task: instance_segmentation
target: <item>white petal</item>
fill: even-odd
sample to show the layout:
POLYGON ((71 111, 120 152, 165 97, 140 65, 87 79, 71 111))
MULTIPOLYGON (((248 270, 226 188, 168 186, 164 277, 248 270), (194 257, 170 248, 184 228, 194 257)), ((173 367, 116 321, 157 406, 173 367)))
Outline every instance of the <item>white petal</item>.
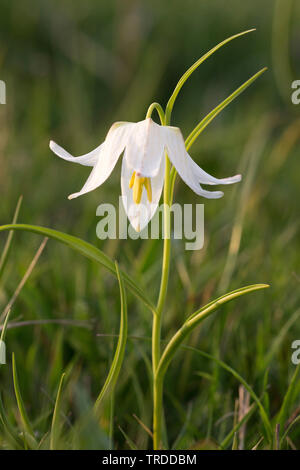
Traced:
POLYGON ((90 152, 84 155, 76 157, 73 156, 60 146, 53 141, 50 141, 49 147, 54 153, 63 159, 69 161, 73 162, 78 163, 85 166, 94 166, 96 163, 100 155, 103 144, 102 144, 90 152))
POLYGON ((186 158, 188 158, 192 166, 194 174, 196 175, 199 182, 203 184, 211 185, 224 184, 224 185, 228 184, 232 184, 241 181, 242 177, 240 174, 235 175, 235 176, 223 178, 219 179, 214 177, 206 172, 193 161, 187 152, 186 153, 186 158))
POLYGON ((110 175, 116 164, 119 157, 124 149, 131 131, 134 124, 128 123, 116 123, 111 128, 103 144, 103 148, 101 150, 101 157, 97 162, 80 192, 75 193, 69 196, 70 200, 95 189, 101 185, 110 175))
POLYGON ((160 163, 164 153, 164 134, 163 127, 155 123, 151 118, 146 118, 148 119, 136 123, 126 146, 126 158, 128 166, 145 177, 153 177, 157 175, 160 167, 160 163))
POLYGON ((237 175, 232 177, 220 179, 214 177, 202 170, 192 159, 186 151, 184 141, 180 129, 173 127, 165 127, 165 140, 169 158, 183 180, 196 193, 207 198, 218 198, 224 196, 221 191, 210 192, 202 189, 199 183, 212 185, 213 184, 231 184, 241 180, 241 175, 237 175))
POLYGON ((125 211, 134 229, 138 232, 142 230, 149 222, 155 213, 158 206, 162 191, 164 179, 165 163, 165 158, 161 159, 159 170, 155 177, 151 178, 152 196, 152 203, 148 201, 145 187, 143 190, 141 204, 135 204, 133 200, 133 191, 129 188, 129 184, 133 171, 131 167, 129 166, 125 155, 124 154, 122 165, 121 182, 122 200, 125 211))

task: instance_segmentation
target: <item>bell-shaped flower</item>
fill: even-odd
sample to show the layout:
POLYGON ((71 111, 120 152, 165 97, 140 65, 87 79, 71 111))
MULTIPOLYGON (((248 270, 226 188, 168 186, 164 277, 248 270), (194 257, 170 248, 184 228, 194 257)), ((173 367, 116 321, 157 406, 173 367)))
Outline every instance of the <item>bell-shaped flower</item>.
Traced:
POLYGON ((164 182, 165 164, 165 152, 182 179, 195 193, 206 198, 219 198, 223 196, 223 191, 208 191, 202 188, 200 184, 214 185, 219 184, 231 184, 241 180, 241 175, 220 179, 214 177, 204 171, 195 163, 187 152, 182 134, 179 128, 158 125, 150 118, 136 123, 120 122, 113 124, 108 133, 104 142, 94 150, 84 156, 74 157, 54 142, 50 142, 50 149, 60 157, 66 160, 79 163, 93 168, 86 182, 80 191, 69 196, 70 200, 96 189, 110 176, 120 156, 124 152, 122 164, 121 179, 121 187, 123 204, 128 217, 135 230, 140 231, 146 226, 156 211, 161 195, 164 182))

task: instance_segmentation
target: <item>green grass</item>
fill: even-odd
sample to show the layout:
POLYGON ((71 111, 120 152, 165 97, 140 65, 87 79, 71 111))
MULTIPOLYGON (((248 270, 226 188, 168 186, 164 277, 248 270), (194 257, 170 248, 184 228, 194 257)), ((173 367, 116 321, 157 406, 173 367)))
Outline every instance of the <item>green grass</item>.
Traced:
MULTIPOLYGON (((0 106, 0 183, 1 191, 0 226, 12 222, 19 197, 24 195, 17 222, 48 227, 79 237, 102 250, 145 290, 150 300, 155 303, 159 288, 162 241, 102 240, 96 239, 96 206, 102 202, 117 203, 120 189, 120 164, 103 187, 70 203, 66 196, 80 188, 89 171, 57 159, 47 147, 51 137, 75 154, 85 153, 100 143, 114 120, 142 120, 151 101, 166 103, 178 79, 188 66, 218 42, 239 31, 257 27, 257 31, 226 46, 203 64, 181 91, 174 108, 172 123, 181 127, 185 138, 203 117, 265 64, 269 70, 208 126, 191 149, 192 158, 206 170, 219 177, 243 172, 243 183, 226 188, 223 200, 201 201, 178 179, 175 186, 175 202, 205 202, 205 245, 201 251, 186 252, 182 241, 172 242, 171 277, 163 323, 163 339, 167 342, 194 311, 221 295, 245 285, 267 282, 271 288, 230 302, 191 334, 168 369, 165 381, 165 443, 175 449, 253 448, 268 449, 266 423, 270 423, 273 444, 276 448, 276 424, 280 422, 280 448, 300 448, 299 407, 300 382, 297 367, 291 363, 291 342, 300 338, 299 313, 299 155, 299 110, 285 94, 291 69, 294 80, 300 77, 296 62, 300 13, 298 2, 291 2, 291 14, 287 19, 288 1, 240 2, 236 0, 205 2, 186 1, 184 11, 179 0, 173 0, 171 12, 167 2, 112 2, 41 2, 39 8, 28 8, 15 0, 3 2, 0 43, 1 78, 7 82, 7 106, 0 106), (239 423, 238 409, 242 407, 240 383, 250 391, 249 406, 239 423), (285 32, 290 42, 288 55, 278 37, 285 32)), ((121 310, 119 284, 115 276, 73 250, 53 240, 49 240, 13 303, 6 333, 7 365, 1 365, 0 448, 122 449, 151 447, 152 422, 151 335, 152 312, 127 288, 128 336, 124 361, 113 393, 101 403, 100 422, 91 411, 105 381, 118 344, 121 310)), ((4 312, 43 241, 42 236, 16 231, 5 248, 7 232, 1 233, 1 247, 0 312, 4 312)))

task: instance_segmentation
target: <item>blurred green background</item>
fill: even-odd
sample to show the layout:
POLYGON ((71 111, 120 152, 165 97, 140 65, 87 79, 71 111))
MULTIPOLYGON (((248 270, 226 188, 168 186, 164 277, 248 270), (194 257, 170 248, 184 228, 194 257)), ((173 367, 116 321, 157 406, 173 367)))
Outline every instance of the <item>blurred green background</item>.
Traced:
MULTIPOLYGON (((172 124, 180 127, 185 137, 209 111, 264 65, 270 69, 216 119, 205 131, 191 150, 191 157, 207 171, 220 178, 242 171, 244 178, 241 184, 226 188, 223 200, 202 201, 178 179, 174 202, 205 202, 205 245, 201 251, 185 252, 184 242, 173 243, 170 289, 162 334, 167 339, 193 310, 226 290, 257 282, 271 283, 268 291, 254 294, 231 304, 194 334, 188 343, 218 356, 237 370, 261 394, 264 373, 268 368, 268 407, 271 417, 278 411, 295 367, 291 362, 291 342, 300 338, 299 316, 299 167, 300 107, 291 103, 291 82, 300 78, 300 3, 289 0, 270 0, 243 2, 235 0, 110 1, 32 1, 2 0, 0 22, 0 77, 7 85, 7 105, 0 105, 0 223, 11 222, 19 195, 24 197, 18 221, 50 227, 76 235, 98 246, 115 259, 144 286, 154 300, 158 292, 162 246, 161 241, 99 241, 96 236, 96 206, 102 202, 117 203, 120 190, 120 164, 102 187, 79 199, 68 201, 67 196, 81 188, 90 170, 59 160, 47 148, 51 138, 76 155, 86 153, 101 143, 112 122, 119 120, 137 121, 144 119, 147 107, 155 100, 164 106, 179 78, 190 65, 209 49, 230 35, 255 27, 257 31, 231 42, 206 61, 184 86, 175 105, 172 124)), ((1 386, 6 412, 14 427, 20 426, 12 385, 11 352, 15 353, 25 405, 39 437, 47 433, 59 379, 63 370, 69 371, 64 395, 65 431, 61 440, 61 448, 106 448, 109 422, 113 423, 114 448, 129 448, 124 433, 141 449, 150 445, 149 437, 133 415, 151 428, 151 389, 148 358, 150 351, 151 317, 129 294, 129 341, 112 412, 109 404, 104 408, 102 428, 95 426, 87 412, 104 381, 113 355, 119 321, 119 287, 110 275, 64 247, 49 241, 31 276, 20 293, 12 309, 11 322, 57 319, 71 321, 66 325, 51 323, 10 328, 6 337, 8 364, 1 367, 1 386)), ((183 351, 175 360, 167 377, 165 402, 169 445, 179 448, 213 448, 231 430, 238 384, 232 377, 201 357, 183 351)), ((28 267, 41 241, 35 235, 16 233, 1 280, 0 307, 3 311, 28 267)), ((261 421, 255 413, 246 428, 245 446, 250 449, 261 437, 261 421)), ((298 388, 289 408, 291 417, 300 405, 298 388)), ((300 430, 295 426, 290 438, 293 445, 300 447, 300 430)), ((4 448, 13 446, 2 429, 0 445, 4 448)))

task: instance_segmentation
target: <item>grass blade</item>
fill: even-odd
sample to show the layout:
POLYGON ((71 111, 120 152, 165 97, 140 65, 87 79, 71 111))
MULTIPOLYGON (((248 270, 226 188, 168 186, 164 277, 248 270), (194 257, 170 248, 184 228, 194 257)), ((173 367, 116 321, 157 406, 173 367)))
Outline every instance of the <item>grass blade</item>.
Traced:
POLYGON ((4 407, 1 396, 0 397, 0 420, 2 423, 4 429, 14 445, 15 445, 17 449, 23 449, 23 444, 22 440, 21 440, 11 424, 8 419, 6 415, 4 407))
POLYGON ((178 82, 167 104, 166 109, 166 116, 167 126, 170 122, 170 119, 174 104, 179 92, 184 84, 191 75, 201 64, 218 50, 226 44, 237 38, 247 34, 251 32, 255 31, 255 29, 250 29, 237 34, 230 37, 226 39, 211 49, 194 63, 183 75, 178 82))
POLYGON ((61 377, 58 389, 55 405, 53 414, 51 430, 50 439, 50 450, 55 450, 57 446, 57 444, 59 437, 59 418, 61 403, 61 397, 62 393, 63 383, 65 377, 65 373, 63 373, 61 377))
POLYGON ((6 331, 7 329, 8 320, 10 316, 11 310, 9 309, 6 315, 3 326, 1 328, 1 335, 0 340, 1 342, 5 340, 6 331))
POLYGON ((220 445, 221 449, 226 449, 229 445, 231 441, 242 426, 242 425, 246 423, 254 413, 254 412, 257 408, 257 404, 253 403, 249 410, 243 417, 233 428, 223 440, 220 445))
POLYGON ((12 307, 19 295, 25 284, 29 278, 39 259, 45 247, 48 240, 48 239, 46 236, 38 249, 31 262, 20 282, 17 287, 14 293, 3 311, 0 317, 0 321, 7 316, 8 312, 12 307))
POLYGON ((207 315, 211 313, 211 308, 215 309, 219 306, 233 299, 241 296, 247 293, 267 288, 270 286, 266 284, 254 284, 237 289, 221 296, 202 307, 193 313, 185 322, 189 322, 199 315, 206 311, 207 311, 207 315))
POLYGON ((235 432, 233 442, 231 450, 238 450, 238 438, 236 433, 235 432))
POLYGON ((122 434, 124 437, 127 443, 131 450, 138 450, 138 449, 134 442, 129 437, 121 427, 119 425, 119 429, 122 434))
POLYGON ((153 438, 153 434, 151 430, 141 421, 142 420, 135 415, 137 414, 133 414, 133 416, 143 429, 148 435, 152 440, 153 438))
POLYGON ((285 439, 287 438, 289 433, 294 425, 300 421, 300 413, 289 425, 283 435, 280 442, 280 448, 281 448, 283 444, 285 439))
MULTIPOLYGON (((8 256, 12 241, 14 232, 10 231, 7 238, 2 254, 0 260, 0 277, 2 276, 3 270, 8 256)), ((24 196, 20 196, 18 200, 17 204, 13 218, 12 224, 16 224, 21 206, 23 197, 24 196)))
MULTIPOLYGON (((77 237, 58 231, 44 227, 24 224, 10 224, 6 225, 0 226, 0 231, 13 230, 27 231, 41 235, 43 235, 61 242, 83 255, 89 259, 97 262, 100 264, 117 277, 115 265, 113 260, 112 260, 99 249, 91 244, 77 237)), ((131 277, 122 271, 121 272, 124 282, 131 291, 137 297, 153 312, 155 311, 155 307, 142 290, 131 277)))
POLYGON ((297 309, 288 319, 276 336, 269 347, 268 353, 266 355, 264 359, 264 368, 268 366, 271 362, 274 356, 279 349, 286 336, 288 332, 291 328, 296 322, 299 318, 300 314, 300 309, 297 309))
POLYGON ((100 405, 103 399, 108 392, 113 390, 119 375, 123 361, 124 357, 127 338, 128 323, 127 320, 127 305, 126 294, 122 277, 119 270, 117 263, 115 263, 117 276, 119 284, 120 289, 121 309, 121 317, 120 324, 119 337, 116 350, 111 367, 106 380, 95 403, 95 411, 98 415, 100 405))
POLYGON ((34 433, 27 414, 22 397, 19 385, 19 382, 17 373, 15 357, 14 352, 12 356, 13 373, 13 377, 14 389, 16 397, 18 407, 22 423, 25 433, 29 434, 36 444, 37 444, 35 440, 34 433))
POLYGON ((7 327, 8 321, 10 314, 11 310, 8 310, 7 314, 5 318, 4 323, 2 327, 1 335, 0 340, 0 364, 6 364, 6 346, 4 341, 7 327))
POLYGON ((195 348, 186 346, 184 349, 190 350, 195 352, 200 355, 217 363, 221 367, 233 375, 245 388, 247 390, 259 409, 262 420, 264 424, 265 429, 269 442, 272 442, 273 434, 272 430, 272 426, 265 409, 261 401, 252 388, 246 381, 238 372, 221 360, 203 351, 201 351, 195 348))
POLYGON ((282 405, 278 414, 276 418, 276 423, 280 423, 280 428, 283 432, 285 428, 285 422, 288 416, 289 407, 291 403, 291 399, 295 389, 298 384, 298 377, 300 370, 300 363, 296 368, 293 375, 287 391, 284 398, 282 405))

